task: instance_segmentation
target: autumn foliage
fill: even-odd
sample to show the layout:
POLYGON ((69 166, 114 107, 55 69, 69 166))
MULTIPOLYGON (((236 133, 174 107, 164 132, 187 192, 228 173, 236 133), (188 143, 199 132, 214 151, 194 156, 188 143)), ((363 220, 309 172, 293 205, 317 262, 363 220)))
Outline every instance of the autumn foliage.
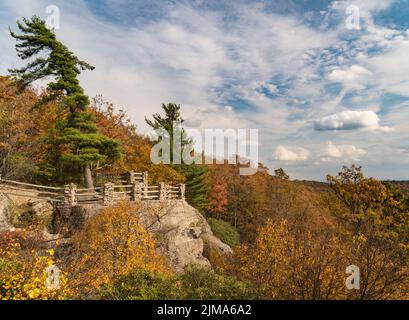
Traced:
POLYGON ((89 220, 84 229, 77 232, 72 238, 69 259, 65 262, 69 277, 69 285, 79 290, 79 294, 89 294, 113 280, 130 272, 136 268, 142 268, 165 274, 170 272, 163 259, 156 251, 154 238, 140 223, 138 216, 140 209, 139 205, 127 202, 121 202, 114 206, 107 208, 89 220))
POLYGON ((70 296, 71 293, 67 285, 67 275, 63 272, 59 273, 58 287, 48 287, 47 282, 51 274, 47 273, 48 268, 57 265, 58 261, 54 256, 54 249, 39 251, 26 245, 33 241, 29 232, 21 231, 19 232, 2 233, 0 239, 0 300, 33 300, 64 299, 70 296))
POLYGON ((236 252, 237 260, 237 274, 241 277, 256 283, 263 293, 264 297, 268 299, 333 299, 342 298, 345 288, 343 281, 345 272, 343 268, 345 264, 343 250, 338 238, 327 232, 319 234, 291 224, 286 220, 280 220, 275 222, 268 220, 265 226, 261 228, 254 243, 250 245, 244 245, 236 252))

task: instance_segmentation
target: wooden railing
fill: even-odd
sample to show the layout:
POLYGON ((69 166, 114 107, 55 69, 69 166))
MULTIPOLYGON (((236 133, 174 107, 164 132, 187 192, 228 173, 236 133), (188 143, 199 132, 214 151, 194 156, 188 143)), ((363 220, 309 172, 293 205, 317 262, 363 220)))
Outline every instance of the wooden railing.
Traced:
POLYGON ((2 179, 0 175, 0 192, 3 192, 9 195, 27 197, 46 200, 56 202, 63 202, 63 188, 57 187, 44 186, 26 183, 15 181, 2 179))
POLYGON ((148 185, 148 173, 129 172, 125 176, 126 180, 121 180, 124 184, 105 183, 103 186, 98 186, 93 189, 79 188, 74 184, 65 185, 64 187, 52 187, 19 182, 0 178, 0 191, 13 196, 27 197, 47 200, 55 203, 59 206, 68 207, 72 207, 78 204, 97 204, 110 205, 121 199, 133 201, 160 200, 185 200, 185 184, 173 185, 169 185, 162 183, 155 185, 148 185))

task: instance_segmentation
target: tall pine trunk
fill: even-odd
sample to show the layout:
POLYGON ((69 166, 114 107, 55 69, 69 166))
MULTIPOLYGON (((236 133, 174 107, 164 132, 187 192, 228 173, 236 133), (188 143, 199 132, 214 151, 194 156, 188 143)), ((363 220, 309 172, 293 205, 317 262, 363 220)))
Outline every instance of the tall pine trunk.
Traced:
POLYGON ((87 189, 94 189, 94 186, 90 164, 86 164, 84 170, 84 175, 87 189))

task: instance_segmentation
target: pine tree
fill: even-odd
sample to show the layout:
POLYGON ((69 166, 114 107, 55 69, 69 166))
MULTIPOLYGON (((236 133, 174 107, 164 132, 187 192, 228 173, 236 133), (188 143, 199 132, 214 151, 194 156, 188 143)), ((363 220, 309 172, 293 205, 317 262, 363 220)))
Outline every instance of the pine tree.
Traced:
POLYGON ((193 164, 190 165, 182 164, 172 166, 178 171, 184 175, 186 179, 186 201, 199 210, 205 210, 208 206, 208 199, 207 195, 209 191, 209 188, 206 182, 206 176, 208 172, 207 167, 203 165, 193 164))
MULTIPOLYGON (((185 130, 181 127, 184 121, 181 115, 180 110, 180 105, 173 103, 166 104, 162 104, 162 108, 165 112, 165 117, 163 117, 157 113, 153 115, 153 120, 150 120, 145 117, 145 122, 155 130, 160 129, 166 130, 170 144, 170 162, 173 163, 174 157, 173 153, 174 137, 181 135, 181 147, 182 147, 191 143, 191 140, 186 137, 185 130), (178 129, 181 132, 177 132, 178 129)), ((180 155, 180 157, 182 153, 182 149, 180 155)))
MULTIPOLYGON (((205 209, 208 205, 208 201, 207 194, 209 189, 206 183, 206 175, 208 170, 205 166, 194 163, 189 165, 185 164, 172 164, 172 167, 184 176, 186 180, 186 200, 193 206, 200 210, 205 209)), ((147 124, 154 129, 164 129, 168 132, 170 141, 170 159, 172 163, 174 158, 173 151, 173 145, 174 143, 173 138, 176 134, 175 130, 181 130, 180 134, 182 138, 181 146, 185 146, 192 143, 191 139, 187 137, 185 131, 181 125, 184 121, 181 115, 180 106, 173 103, 166 104, 168 105, 163 104, 162 107, 165 112, 165 117, 158 114, 153 115, 153 120, 146 119, 147 124)))
POLYGON ((14 77, 22 90, 37 80, 53 79, 47 85, 47 92, 34 107, 40 107, 50 101, 57 101, 63 110, 67 110, 69 114, 64 122, 57 127, 56 136, 54 143, 59 145, 59 149, 63 151, 56 160, 56 166, 65 169, 69 166, 73 170, 83 172, 87 188, 93 188, 92 169, 103 163, 116 160, 121 156, 118 142, 98 133, 95 120, 87 111, 89 100, 79 82, 78 77, 81 71, 95 69, 91 65, 84 61, 79 60, 67 47, 57 40, 55 33, 47 28, 46 23, 37 16, 34 16, 30 19, 23 18, 23 22, 18 21, 17 25, 21 34, 10 31, 11 36, 17 40, 16 49, 19 57, 24 60, 36 58, 21 69, 9 69, 10 74, 14 77))
POLYGON ((81 169, 84 169, 85 180, 89 189, 94 187, 88 181, 93 181, 92 176, 88 176, 91 172, 110 160, 120 158, 119 148, 119 144, 116 140, 110 139, 98 133, 98 130, 96 125, 94 116, 92 114, 83 112, 73 112, 66 119, 58 125, 56 138, 51 140, 58 152, 58 159, 60 174, 64 179, 75 177, 75 173, 81 173, 81 169), (91 170, 85 170, 88 166, 91 170))

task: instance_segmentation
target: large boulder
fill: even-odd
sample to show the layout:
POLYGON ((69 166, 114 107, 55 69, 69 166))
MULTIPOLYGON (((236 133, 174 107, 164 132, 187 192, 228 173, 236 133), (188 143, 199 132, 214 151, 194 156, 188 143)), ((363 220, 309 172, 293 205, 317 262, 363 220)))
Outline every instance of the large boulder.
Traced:
POLYGON ((43 200, 34 200, 30 199, 28 202, 28 213, 35 218, 36 221, 43 225, 50 231, 53 218, 53 214, 54 210, 53 206, 49 201, 43 200))
POLYGON ((36 239, 41 239, 41 243, 37 244, 39 248, 52 248, 56 246, 56 241, 61 239, 61 235, 50 233, 50 224, 53 218, 53 206, 47 201, 30 200, 21 207, 19 209, 15 204, 7 195, 0 193, 0 232, 16 232, 20 230, 22 220, 27 219, 35 219, 36 223, 40 223, 43 227, 34 231, 29 231, 27 234, 36 239))
POLYGON ((94 216, 101 212, 103 206, 99 204, 83 204, 68 208, 58 208, 54 211, 53 228, 53 232, 56 233, 63 234, 65 238, 69 238, 75 231, 82 229, 87 221, 94 216))
MULTIPOLYGON (((158 245, 158 251, 162 253, 176 272, 180 273, 184 271, 186 266, 193 264, 205 267, 211 268, 211 262, 212 257, 217 256, 227 255, 232 253, 232 249, 214 236, 210 227, 206 220, 200 213, 200 212, 185 202, 180 200, 173 200, 171 201, 143 201, 139 212, 134 212, 139 215, 142 223, 147 230, 154 234, 158 245)), ((86 221, 100 212, 103 206, 99 205, 79 205, 66 212, 57 213, 57 228, 56 232, 61 233, 66 237, 71 236, 73 232, 80 229, 85 225, 86 221)))
POLYGON ((198 210, 189 205, 184 201, 173 201, 160 203, 156 202, 145 202, 141 218, 142 222, 149 230, 155 234, 159 245, 159 249, 166 257, 176 272, 183 272, 186 266, 193 264, 211 268, 209 259, 212 252, 221 255, 231 254, 232 250, 229 246, 221 242, 218 238, 214 236, 208 223, 198 210))
POLYGON ((9 197, 2 193, 0 193, 0 232, 5 231, 9 231, 14 229, 13 225, 11 223, 11 218, 13 205, 12 202, 9 197))

